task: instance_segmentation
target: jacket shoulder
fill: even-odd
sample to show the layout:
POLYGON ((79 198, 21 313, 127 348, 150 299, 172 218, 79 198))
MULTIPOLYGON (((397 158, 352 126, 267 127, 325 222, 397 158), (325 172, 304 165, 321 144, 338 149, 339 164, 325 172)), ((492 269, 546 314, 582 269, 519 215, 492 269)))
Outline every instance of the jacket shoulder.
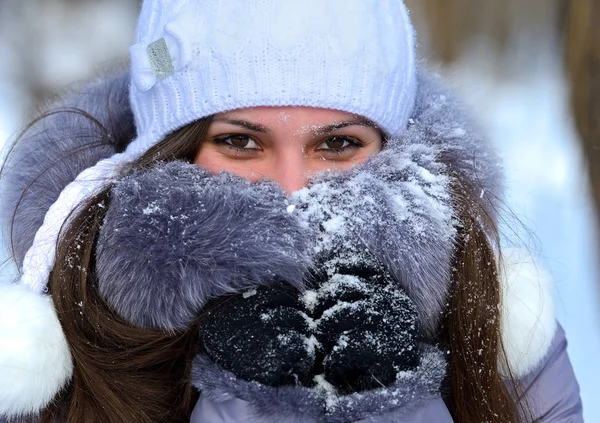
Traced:
POLYGON ((577 381, 567 353, 567 340, 563 328, 558 324, 550 347, 547 354, 536 369, 520 380, 521 385, 525 391, 521 400, 525 402, 533 414, 534 420, 546 423, 574 423, 583 422, 582 405, 577 381))

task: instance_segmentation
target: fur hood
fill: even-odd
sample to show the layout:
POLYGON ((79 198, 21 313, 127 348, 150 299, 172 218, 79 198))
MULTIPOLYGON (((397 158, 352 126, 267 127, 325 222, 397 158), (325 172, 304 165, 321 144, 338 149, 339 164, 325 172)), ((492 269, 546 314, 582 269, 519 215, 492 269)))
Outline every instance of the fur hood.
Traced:
MULTIPOLYGON (((19 267, 47 211, 65 187, 83 170, 103 159, 125 150, 127 144, 136 137, 133 116, 129 102, 130 73, 124 72, 114 76, 101 79, 79 90, 74 90, 49 107, 42 117, 30 126, 10 153, 3 170, 1 182, 2 206, 0 211, 2 229, 12 233, 14 248, 14 259, 19 267)), ((502 172, 500 161, 459 102, 439 86, 439 77, 420 72, 417 101, 409 129, 402 137, 403 144, 425 143, 436 147, 436 153, 447 156, 449 164, 447 171, 463 174, 483 190, 489 211, 494 217, 498 199, 501 198, 502 172)))
MULTIPOLYGON (((311 187, 296 194, 291 200, 299 205, 297 218, 314 228, 322 223, 345 222, 344 233, 320 234, 317 248, 327 250, 327 243, 344 245, 355 256, 361 244, 386 266, 420 308, 421 325, 430 337, 435 333, 447 296, 454 237, 453 213, 449 189, 453 177, 468 180, 473 189, 480 190, 488 213, 495 217, 501 184, 499 160, 458 103, 439 88, 435 77, 421 74, 417 102, 408 129, 401 138, 388 140, 388 148, 355 171, 318 178, 311 187)), ((3 219, 6 224, 15 210, 13 232, 15 260, 20 265, 46 212, 65 186, 80 172, 98 161, 124 149, 123 141, 135 138, 127 95, 127 73, 103 80, 59 104, 58 109, 66 112, 53 114, 34 125, 19 143, 10 160, 5 183, 3 219)), ((219 226, 232 223, 231 217, 217 214, 222 207, 204 216, 188 216, 202 211, 192 205, 201 200, 208 204, 219 204, 223 200, 217 184, 215 189, 202 189, 197 198, 167 199, 168 193, 181 193, 180 185, 213 184, 211 177, 192 183, 189 171, 159 170, 149 174, 128 176, 113 191, 107 223, 98 245, 98 269, 104 293, 114 292, 113 302, 127 318, 138 314, 136 310, 172 309, 179 297, 178 310, 197 311, 208 298, 203 294, 193 298, 193 306, 184 302, 164 281, 154 281, 153 271, 167 263, 178 263, 178 256, 190 256, 192 249, 171 248, 167 251, 158 246, 184 244, 158 242, 156 251, 146 251, 138 266, 130 260, 124 265, 118 258, 136 256, 136 246, 129 242, 130 250, 121 247, 141 232, 139 226, 148 226, 148 214, 140 213, 152 204, 162 203, 164 207, 152 216, 156 230, 147 232, 147 239, 137 239, 138 246, 148 245, 148 239, 167 239, 162 231, 169 216, 179 216, 186 208, 190 229, 195 225, 207 230, 188 230, 189 239, 211 239, 215 231, 206 227, 206 221, 219 226), (137 306, 133 298, 156 298, 156 289, 141 289, 133 280, 149 280, 148 288, 158 286, 173 294, 173 299, 162 304, 141 301, 137 306), (146 265, 148 256, 167 258, 155 267, 146 265)), ((213 269, 226 269, 236 274, 237 266, 222 266, 214 261, 216 252, 207 257, 196 254, 192 257, 199 257, 195 268, 192 260, 184 270, 174 265, 173 274, 200 274, 209 262, 213 269)), ((136 323, 146 325, 154 319, 155 326, 171 329, 183 326, 193 318, 192 314, 167 324, 152 316, 141 317, 136 323)), ((249 250, 244 239, 246 232, 238 231, 239 250, 217 251, 240 258, 249 250)), ((296 269, 286 268, 284 274, 301 274, 307 261, 292 259, 296 269)), ((271 211, 288 207, 280 194, 279 202, 274 202, 261 198, 271 211)), ((248 255, 248 263, 241 266, 247 273, 264 261, 248 255)), ((284 227, 266 224, 262 232, 285 234, 284 227)), ((248 203, 228 195, 235 208, 248 209, 248 203)), ((205 282, 204 286, 224 286, 222 275, 205 282)), ((233 189, 242 198, 260 198, 259 193, 246 193, 244 189, 233 189)), ((292 237, 291 249, 309 242, 292 237)), ((295 255, 275 245, 274 251, 285 251, 286 258, 295 255)), ((246 217, 250 223, 259 221, 253 214, 246 217)), ((245 284, 236 282, 231 285, 239 289, 245 284)), ((281 256, 274 264, 286 263, 281 256)), ((186 290, 197 285, 189 281, 186 290)), ((218 292, 232 292, 233 287, 218 292)))
MULTIPOLYGON (((417 305, 421 327, 428 340, 432 341, 446 303, 456 231, 450 188, 455 177, 467 181, 474 197, 481 198, 487 213, 497 220, 502 187, 502 169, 497 156, 455 98, 439 86, 438 77, 420 73, 417 101, 408 129, 400 138, 389 140, 385 150, 351 171, 320 175, 307 187, 288 198, 276 184, 265 182, 251 184, 227 173, 213 176, 195 166, 179 162, 160 164, 150 170, 126 175, 111 189, 111 203, 98 242, 96 256, 100 291, 124 318, 140 326, 171 330, 187 326, 211 298, 283 279, 302 290, 309 290, 302 278, 313 262, 335 251, 344 260, 360 259, 366 251, 384 266, 417 305)), ((100 81, 57 104, 62 113, 53 112, 33 125, 17 144, 7 162, 2 185, 2 219, 5 229, 13 222, 14 258, 19 267, 48 209, 66 185, 83 170, 123 149, 136 136, 128 96, 129 75, 125 73, 100 81)), ((554 334, 554 315, 547 282, 528 256, 508 262, 503 272, 503 334, 511 369, 518 377, 529 373, 545 355, 554 334)), ((216 394, 228 384, 215 377, 216 394)))
POLYGON ((3 233, 12 234, 14 259, 20 269, 27 250, 32 244, 36 232, 41 225, 46 213, 62 191, 81 171, 114 154, 125 150, 127 143, 136 137, 133 116, 129 103, 129 73, 123 73, 116 76, 100 80, 79 90, 75 89, 61 100, 50 106, 44 114, 30 126, 11 151, 0 179, 0 192, 2 200, 0 212, 3 233))

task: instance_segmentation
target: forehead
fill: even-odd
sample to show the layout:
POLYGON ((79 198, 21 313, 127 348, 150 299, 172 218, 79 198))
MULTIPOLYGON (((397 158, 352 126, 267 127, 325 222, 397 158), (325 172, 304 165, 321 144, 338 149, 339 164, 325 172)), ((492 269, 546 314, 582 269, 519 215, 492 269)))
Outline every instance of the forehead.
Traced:
POLYGON ((307 107, 286 106, 278 107, 256 107, 233 110, 215 115, 216 119, 233 119, 250 121, 253 123, 265 126, 284 125, 286 126, 300 124, 305 125, 309 123, 314 124, 328 124, 354 120, 363 121, 368 124, 368 119, 354 114, 342 111, 330 109, 307 107))

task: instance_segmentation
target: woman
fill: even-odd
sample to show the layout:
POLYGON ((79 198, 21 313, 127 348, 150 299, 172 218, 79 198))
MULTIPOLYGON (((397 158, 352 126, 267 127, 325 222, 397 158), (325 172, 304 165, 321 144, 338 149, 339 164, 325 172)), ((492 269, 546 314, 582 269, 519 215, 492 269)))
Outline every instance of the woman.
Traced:
POLYGON ((75 422, 234 422, 372 422, 581 421, 578 388, 565 351, 564 334, 554 321, 547 280, 527 258, 500 253, 497 228, 501 180, 499 162, 458 105, 431 76, 416 71, 413 30, 401 0, 288 1, 146 0, 143 4, 129 72, 107 78, 70 97, 32 124, 15 146, 5 172, 6 220, 12 222, 13 252, 22 272, 20 283, 0 285, 0 415, 10 421, 75 422))

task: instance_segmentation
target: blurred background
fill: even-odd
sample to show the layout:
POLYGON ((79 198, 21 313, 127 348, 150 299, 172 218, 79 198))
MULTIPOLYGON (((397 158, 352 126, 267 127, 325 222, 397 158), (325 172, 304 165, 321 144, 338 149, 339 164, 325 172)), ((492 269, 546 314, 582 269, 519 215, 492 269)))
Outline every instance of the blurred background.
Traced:
MULTIPOLYGON (((600 376, 600 238, 598 228, 600 221, 600 0, 407 0, 416 26, 423 65, 445 76, 451 85, 471 107, 506 161, 508 203, 515 217, 502 228, 508 242, 523 241, 539 255, 556 280, 556 304, 558 317, 567 332, 570 355, 581 387, 586 421, 600 422, 600 401, 596 401, 600 376), (520 229, 520 221, 531 231, 520 229)), ((140 0, 0 0, 0 146, 55 93, 72 83, 93 78, 104 70, 126 65, 140 0)), ((13 271, 4 265, 2 272, 13 271)))

